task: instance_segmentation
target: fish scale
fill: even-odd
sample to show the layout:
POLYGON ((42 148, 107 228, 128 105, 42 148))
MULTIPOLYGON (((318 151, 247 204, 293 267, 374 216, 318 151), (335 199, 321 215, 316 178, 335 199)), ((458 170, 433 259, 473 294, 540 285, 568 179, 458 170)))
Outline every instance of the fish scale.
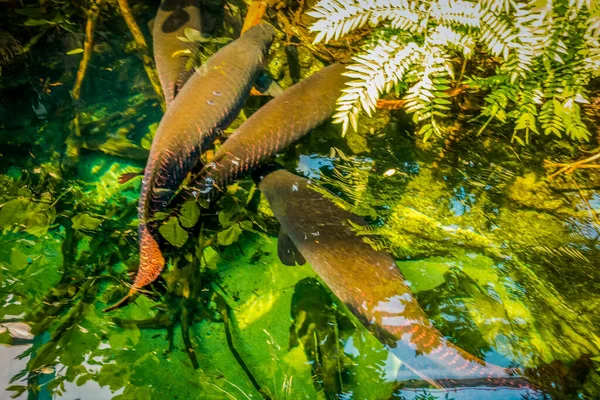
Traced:
POLYGON ((227 139, 215 155, 214 161, 203 168, 188 189, 196 197, 202 197, 210 201, 214 200, 228 184, 259 165, 290 145, 326 120, 335 111, 336 101, 349 78, 342 75, 346 68, 340 64, 333 64, 314 74, 310 77, 292 86, 260 108, 227 139))
POLYGON ((525 386, 522 390, 531 391, 523 378, 510 376, 506 370, 496 365, 487 363, 449 342, 438 330, 433 327, 411 292, 393 258, 387 253, 375 250, 354 232, 353 225, 366 226, 365 221, 338 206, 332 201, 313 189, 309 181, 283 170, 279 170, 266 175, 259 184, 259 188, 266 197, 275 216, 281 224, 282 231, 279 242, 289 237, 295 247, 287 251, 296 254, 300 253, 332 291, 366 327, 402 361, 404 369, 399 371, 397 378, 401 380, 425 381, 436 387, 475 386, 505 386, 518 388, 525 386))
POLYGON ((119 305, 139 289, 155 280, 163 269, 165 262, 157 240, 156 225, 151 219, 155 213, 164 209, 184 178, 198 162, 201 154, 221 130, 228 126, 238 114, 246 99, 254 82, 264 70, 266 56, 274 35, 274 30, 270 25, 260 24, 247 31, 243 36, 224 47, 216 53, 194 73, 169 106, 159 125, 152 144, 142 183, 138 211, 139 223, 140 263, 134 283, 127 296, 121 301, 108 309, 119 305))

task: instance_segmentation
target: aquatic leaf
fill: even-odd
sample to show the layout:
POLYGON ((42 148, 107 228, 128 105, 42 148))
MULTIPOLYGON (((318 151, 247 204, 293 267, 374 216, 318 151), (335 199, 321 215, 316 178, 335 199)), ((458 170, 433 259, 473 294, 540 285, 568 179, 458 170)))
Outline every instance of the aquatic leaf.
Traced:
POLYGON ((204 39, 204 38, 201 32, 195 29, 186 27, 184 30, 184 33, 187 39, 192 42, 196 41, 201 43, 204 39))
POLYGON ((82 48, 77 48, 72 50, 71 50, 66 53, 68 55, 74 55, 79 54, 84 52, 84 49, 82 48))
POLYGON ((242 233, 242 229, 239 224, 234 224, 229 227, 223 231, 221 231, 217 234, 218 240, 220 244, 226 246, 231 244, 237 241, 242 233))
POLYGON ((23 25, 28 26, 37 26, 44 25, 48 24, 48 22, 42 19, 37 19, 29 18, 31 19, 27 19, 23 24, 23 25))
POLYGON ((3 324, 3 327, 7 328, 8 332, 12 338, 16 338, 30 340, 34 338, 34 336, 31 332, 31 326, 24 322, 9 322, 3 324))
POLYGON ((25 385, 13 385, 8 387, 4 390, 13 392, 15 393, 10 396, 13 398, 20 398, 22 394, 26 392, 28 387, 25 385))
POLYGON ((163 212, 155 212, 153 216, 152 221, 162 221, 166 219, 169 215, 169 213, 163 212))
MULTIPOLYGON (((0 333, 0 344, 6 344, 11 345, 13 339, 9 333, 8 330, 4 330, 4 331, 0 333)), ((5 329, 0 327, 0 330, 5 329)))
POLYGON ((31 203, 27 210, 29 214, 26 215, 27 219, 25 223, 26 227, 26 232, 39 237, 46 234, 51 223, 53 222, 56 215, 56 210, 48 205, 43 203, 31 203))
POLYGON ((240 225, 241 229, 249 231, 250 230, 252 230, 253 225, 251 221, 247 220, 245 221, 240 222, 240 225))
POLYGON ((235 223, 235 219, 237 215, 236 210, 232 208, 233 209, 224 209, 219 212, 218 217, 220 223, 224 228, 228 228, 229 227, 235 223))
POLYGON ((21 250, 16 247, 14 247, 11 252, 10 259, 10 264, 12 271, 17 271, 22 269, 26 267, 29 263, 28 256, 24 254, 21 250))
POLYGON ((186 242, 188 238, 188 233, 180 225, 176 217, 171 217, 168 221, 159 227, 159 233, 172 245, 176 247, 181 247, 186 242))
POLYGON ((13 224, 17 223, 22 223, 24 214, 30 202, 24 199, 13 199, 4 204, 0 210, 0 227, 7 227, 13 224))
POLYGON ((131 328, 128 327, 123 333, 119 333, 110 335, 109 339, 109 343, 112 349, 121 349, 133 346, 139 342, 140 334, 140 330, 136 327, 132 326, 131 328))
POLYGON ((181 214, 179 220, 182 226, 186 228, 190 228, 194 226, 197 222, 199 218, 200 214, 200 209, 196 202, 189 200, 191 201, 186 201, 183 205, 181 209, 181 214))
POLYGON ((453 263, 438 257, 426 260, 412 261, 406 261, 399 263, 400 268, 403 275, 408 282, 410 282, 410 287, 413 292, 416 293, 433 289, 441 285, 445 282, 444 274, 449 270, 453 263))
POLYGON ((73 226, 72 224, 73 229, 80 230, 96 230, 102 222, 100 219, 93 217, 86 213, 82 213, 77 215, 72 218, 73 226))
POLYGON ((185 50, 180 50, 173 52, 172 56, 173 58, 178 57, 182 55, 188 55, 188 56, 192 54, 192 52, 188 49, 183 49, 185 50))

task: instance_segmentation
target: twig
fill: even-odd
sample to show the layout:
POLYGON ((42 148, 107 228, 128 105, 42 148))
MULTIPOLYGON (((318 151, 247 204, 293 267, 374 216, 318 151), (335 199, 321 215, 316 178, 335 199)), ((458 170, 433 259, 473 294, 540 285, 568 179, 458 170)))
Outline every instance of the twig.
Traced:
POLYGON ((44 27, 40 32, 30 39, 28 43, 21 48, 17 53, 18 54, 24 54, 30 51, 33 46, 44 36, 48 29, 47 27, 44 27))
POLYGON ((142 32, 141 31, 134 18, 127 0, 117 0, 120 9, 124 19, 133 37, 141 56, 145 71, 156 94, 159 100, 163 112, 166 108, 165 101, 162 91, 158 75, 154 65, 153 59, 149 56, 149 49, 142 32))
POLYGON ((464 76, 464 74, 466 70, 467 58, 464 58, 461 68, 460 74, 456 82, 455 87, 455 88, 459 88, 462 80, 464 76))
POLYGON ((553 167, 562 167, 557 171, 549 176, 548 179, 551 180, 562 173, 569 174, 573 173, 576 169, 585 168, 600 168, 600 164, 588 164, 594 161, 600 159, 600 152, 594 155, 579 161, 571 163, 555 163, 545 159, 545 163, 553 167))
POLYGON ((230 351, 254 387, 262 396, 266 400, 270 400, 271 398, 267 392, 263 389, 253 375, 240 354, 235 347, 231 331, 233 327, 233 323, 230 318, 229 314, 231 310, 220 290, 220 288, 217 284, 217 290, 215 290, 214 300, 217 305, 218 312, 220 313, 223 321, 227 344, 230 351))
MULTIPOLYGON (((392 100, 387 100, 381 99, 377 101, 377 108, 391 110, 400 109, 404 107, 407 101, 402 99, 392 100)), ((467 85, 462 85, 455 88, 449 89, 444 92, 452 97, 457 96, 465 90, 470 87, 467 85)))
POLYGON ((241 32, 242 35, 249 29, 254 26, 259 24, 267 8, 268 4, 266 0, 252 0, 247 12, 243 25, 241 32))
POLYGON ((100 11, 103 0, 94 0, 89 10, 86 24, 85 33, 84 49, 83 56, 80 62, 75 81, 71 94, 76 103, 75 115, 71 125, 71 132, 66 141, 67 149, 67 155, 71 158, 76 158, 79 154, 80 145, 77 138, 81 137, 80 118, 80 114, 78 109, 78 105, 80 98, 81 87, 87 71, 93 50, 93 38, 94 30, 100 11))
POLYGON ((82 60, 80 62, 76 77, 76 81, 72 90, 72 96, 74 100, 79 101, 81 86, 84 78, 92 55, 93 47, 93 37, 95 25, 100 12, 100 8, 103 0, 95 0, 88 11, 88 16, 86 24, 85 33, 86 37, 85 38, 83 56, 82 60))

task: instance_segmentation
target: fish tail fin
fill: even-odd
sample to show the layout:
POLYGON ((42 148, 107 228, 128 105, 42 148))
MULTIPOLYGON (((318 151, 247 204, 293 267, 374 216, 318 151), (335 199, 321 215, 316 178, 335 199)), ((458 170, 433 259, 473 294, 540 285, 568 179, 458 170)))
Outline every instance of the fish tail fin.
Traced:
POLYGON ((112 310, 122 305, 142 288, 157 279, 165 265, 165 261, 158 244, 154 238, 148 230, 147 224, 142 224, 139 231, 140 241, 140 262, 137 274, 132 287, 127 295, 117 303, 105 309, 104 312, 112 310))

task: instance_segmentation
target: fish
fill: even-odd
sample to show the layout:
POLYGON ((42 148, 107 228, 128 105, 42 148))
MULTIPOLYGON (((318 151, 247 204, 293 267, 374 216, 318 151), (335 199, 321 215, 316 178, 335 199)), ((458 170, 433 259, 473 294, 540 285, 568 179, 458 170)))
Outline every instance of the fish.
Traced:
POLYGON ((201 15, 198 0, 163 0, 158 9, 152 30, 154 59, 165 98, 168 107, 193 72, 186 69, 187 58, 173 55, 176 53, 194 49, 194 44, 182 41, 177 37, 185 37, 185 29, 190 28, 201 32, 201 15))
POLYGON ((352 226, 365 226, 366 222, 361 218, 337 206, 332 199, 315 190, 315 183, 281 169, 256 177, 260 191, 264 194, 281 227, 278 241, 280 260, 287 265, 303 264, 306 260, 334 294, 404 365, 397 375, 398 379, 409 381, 424 381, 437 388, 478 385, 493 386, 526 387, 527 383, 523 378, 511 376, 511 371, 479 359, 448 341, 430 322, 412 294, 393 258, 389 253, 375 250, 356 233, 352 226))
POLYGON ((336 101, 349 78, 344 75, 345 69, 344 65, 337 63, 326 67, 300 82, 292 86, 260 108, 243 123, 223 144, 215 154, 212 161, 203 167, 199 174, 188 180, 191 182, 185 190, 184 198, 201 198, 210 203, 219 197, 226 186, 291 145, 328 119, 335 110, 336 101))
POLYGON ((154 214, 165 209, 183 180, 193 168, 198 165, 202 152, 236 117, 248 96, 253 83, 264 70, 266 57, 274 36, 273 26, 263 23, 253 27, 242 36, 219 50, 193 74, 169 106, 160 122, 152 143, 141 186, 140 198, 138 207, 140 260, 137 274, 129 293, 119 302, 104 311, 116 308, 143 287, 156 279, 164 267, 165 261, 159 246, 156 222, 152 221, 154 214))

